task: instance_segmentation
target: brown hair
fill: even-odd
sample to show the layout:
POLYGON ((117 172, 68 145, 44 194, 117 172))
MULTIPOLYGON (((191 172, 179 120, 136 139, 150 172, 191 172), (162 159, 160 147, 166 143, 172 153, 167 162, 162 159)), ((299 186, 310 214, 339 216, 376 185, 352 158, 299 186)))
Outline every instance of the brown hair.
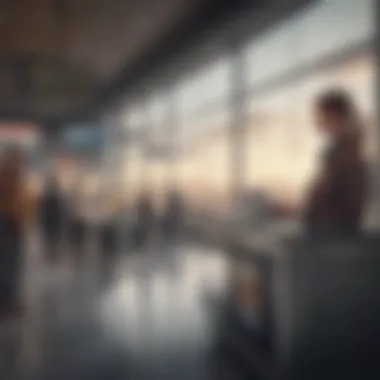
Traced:
POLYGON ((340 89, 333 89, 325 92, 318 96, 316 103, 317 108, 323 111, 328 112, 334 113, 344 117, 350 118, 356 116, 356 108, 353 100, 351 96, 347 91, 340 89))

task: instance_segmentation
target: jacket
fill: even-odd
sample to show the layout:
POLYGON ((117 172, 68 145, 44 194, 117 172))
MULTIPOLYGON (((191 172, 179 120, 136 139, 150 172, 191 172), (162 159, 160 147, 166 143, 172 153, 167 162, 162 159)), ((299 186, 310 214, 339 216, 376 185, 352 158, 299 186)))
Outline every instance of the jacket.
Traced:
POLYGON ((312 185, 310 189, 305 211, 305 219, 306 227, 311 230, 320 229, 331 232, 335 231, 345 233, 356 232, 360 229, 360 225, 364 210, 367 196, 368 184, 368 179, 367 168, 361 150, 361 137, 358 131, 352 131, 344 134, 335 140, 330 148, 326 151, 322 160, 322 165, 320 173, 312 185))
POLYGON ((16 178, 11 178, 3 173, 0 173, 0 213, 9 217, 16 222, 17 225, 22 228, 27 226, 30 222, 35 212, 35 203, 31 193, 25 185, 23 181, 16 178))

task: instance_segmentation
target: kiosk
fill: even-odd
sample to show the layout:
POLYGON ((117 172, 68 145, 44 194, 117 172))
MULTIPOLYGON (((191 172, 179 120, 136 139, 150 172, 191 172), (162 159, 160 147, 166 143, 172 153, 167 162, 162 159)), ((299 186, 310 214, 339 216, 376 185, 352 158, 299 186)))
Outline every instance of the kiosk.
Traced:
POLYGON ((268 243, 267 247, 261 246, 253 239, 232 241, 228 248, 231 271, 229 293, 216 314, 219 321, 217 357, 233 372, 236 379, 338 379, 379 378, 380 370, 377 360, 380 349, 380 303, 377 298, 380 293, 380 281, 377 274, 380 268, 379 241, 378 236, 364 236, 353 239, 325 240, 295 237, 282 240, 277 245, 268 243))

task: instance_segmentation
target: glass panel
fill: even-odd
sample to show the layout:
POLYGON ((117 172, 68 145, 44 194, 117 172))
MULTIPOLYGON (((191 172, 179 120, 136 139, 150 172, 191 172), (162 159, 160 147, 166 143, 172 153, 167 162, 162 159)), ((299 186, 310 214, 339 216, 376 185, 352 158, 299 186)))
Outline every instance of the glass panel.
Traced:
POLYGON ((303 10, 271 31, 265 34, 259 39, 255 39, 247 49, 248 82, 253 85, 270 80, 306 64, 312 63, 327 56, 349 48, 365 41, 370 41, 375 34, 374 0, 322 0, 303 10))
POLYGON ((303 63, 312 61, 325 55, 332 54, 361 42, 370 40, 375 35, 375 19, 373 15, 375 7, 374 0, 324 0, 315 6, 312 10, 301 15, 298 20, 298 24, 295 32, 299 39, 298 60, 303 63))
POLYGON ((229 91, 230 85, 230 68, 231 62, 227 59, 223 59, 195 76, 190 78, 183 84, 179 90, 178 103, 179 108, 182 119, 186 122, 193 118, 208 104, 216 102, 225 103, 230 95, 229 91))
POLYGON ((142 184, 142 178, 143 160, 141 148, 138 144, 130 144, 126 149, 125 157, 124 162, 125 162, 124 169, 124 187, 126 198, 126 205, 129 210, 134 210, 141 190, 142 184))
POLYGON ((159 128, 160 127, 164 127, 164 124, 167 122, 168 118, 168 104, 167 97, 163 96, 157 96, 153 98, 149 104, 149 108, 148 111, 150 120, 153 125, 155 125, 155 129, 159 128))
POLYGON ((125 117, 125 123, 127 130, 136 131, 136 130, 140 130, 145 126, 146 122, 146 110, 142 107, 133 107, 127 111, 125 117))
POLYGON ((223 218, 227 217, 230 207, 230 139, 228 118, 224 109, 219 112, 211 115, 203 120, 185 126, 185 131, 196 131, 190 136, 185 134, 183 142, 184 153, 178 163, 179 171, 181 176, 182 190, 191 217, 195 218, 199 221, 201 217, 202 225, 206 225, 205 220, 211 220, 214 222, 220 222, 223 218))
MULTIPOLYGON (((144 107, 136 105, 122 110, 120 118, 121 129, 125 134, 122 139, 122 145, 120 154, 117 158, 122 161, 121 166, 121 179, 123 191, 123 198, 126 208, 133 212, 136 210, 137 202, 143 187, 144 165, 145 160, 143 146, 144 129, 147 124, 147 115, 144 107)), ((121 142, 117 141, 114 144, 115 146, 121 142)), ((122 134, 121 132, 120 139, 122 134)))
POLYGON ((216 110, 212 114, 206 115, 199 119, 186 123, 182 129, 182 137, 185 144, 188 147, 192 146, 193 143, 201 140, 206 136, 211 135, 221 130, 221 126, 226 126, 230 120, 230 116, 227 107, 216 110))
POLYGON ((258 84, 274 78, 290 69, 293 69, 295 64, 295 57, 297 53, 295 49, 296 40, 295 27, 293 23, 288 21, 288 22, 273 30, 269 33, 265 34, 260 38, 254 40, 252 45, 248 47, 246 54, 247 64, 248 84, 253 85, 258 84))
POLYGON ((173 132, 171 122, 169 118, 170 107, 169 98, 161 96, 153 98, 148 107, 148 121, 146 137, 144 141, 146 180, 146 186, 150 193, 155 211, 158 216, 162 216, 165 211, 166 198, 168 191, 168 187, 169 173, 171 169, 171 156, 173 132))

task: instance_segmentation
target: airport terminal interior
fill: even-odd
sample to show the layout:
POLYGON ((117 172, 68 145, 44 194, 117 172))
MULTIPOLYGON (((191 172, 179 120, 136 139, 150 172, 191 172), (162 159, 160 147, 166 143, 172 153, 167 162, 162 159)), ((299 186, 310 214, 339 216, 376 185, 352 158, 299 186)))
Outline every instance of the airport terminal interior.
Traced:
MULTIPOLYGON (((18 268, 9 263, 6 243, 0 243, 0 302, 4 279, 15 273, 20 310, 14 315, 0 312, 0 380, 251 380, 378 379, 380 346, 379 268, 380 224, 378 131, 376 101, 377 66, 376 0, 144 0, 138 1, 116 0, 0 0, 0 156, 16 149, 23 154, 22 174, 30 207, 18 207, 29 217, 20 237, 18 268), (364 157, 370 178, 366 210, 362 222, 363 237, 325 242, 303 239, 302 214, 311 178, 319 174, 320 150, 324 143, 316 126, 313 105, 317 96, 328 89, 339 89, 351 95, 360 121, 364 157)), ((0 241, 8 241, 3 227, 2 172, 0 167, 0 241)))

